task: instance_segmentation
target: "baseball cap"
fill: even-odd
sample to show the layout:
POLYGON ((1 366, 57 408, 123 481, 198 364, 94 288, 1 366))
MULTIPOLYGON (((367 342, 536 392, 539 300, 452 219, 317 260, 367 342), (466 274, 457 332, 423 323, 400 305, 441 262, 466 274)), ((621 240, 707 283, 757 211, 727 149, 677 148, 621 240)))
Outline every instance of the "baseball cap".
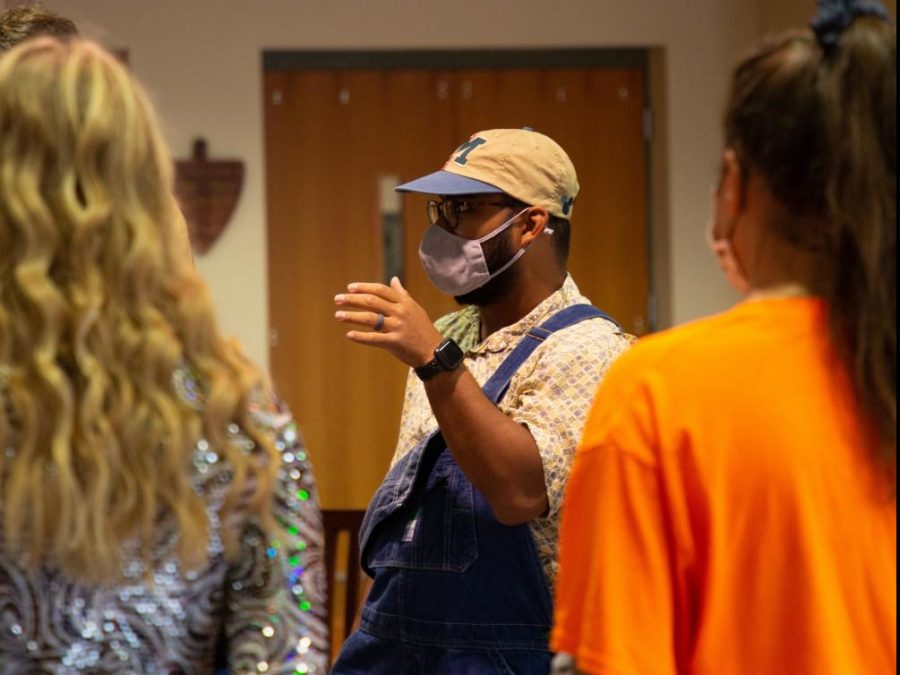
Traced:
POLYGON ((547 136, 528 128, 518 129, 495 129, 476 132, 453 152, 441 170, 403 184, 395 188, 399 192, 411 192, 450 196, 454 195, 504 193, 524 203, 545 208, 551 215, 567 219, 571 217, 572 207, 579 190, 579 185, 573 164, 561 146, 547 136))

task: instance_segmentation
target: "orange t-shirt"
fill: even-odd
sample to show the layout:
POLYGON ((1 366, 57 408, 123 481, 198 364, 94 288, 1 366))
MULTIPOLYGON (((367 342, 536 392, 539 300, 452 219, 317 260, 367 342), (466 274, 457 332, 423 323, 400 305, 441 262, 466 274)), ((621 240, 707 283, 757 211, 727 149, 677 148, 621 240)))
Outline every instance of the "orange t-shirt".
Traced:
POLYGON ((644 339, 614 364, 599 391, 578 452, 564 502, 553 650, 573 653, 584 672, 617 675, 883 675, 896 673, 896 502, 886 472, 875 469, 846 373, 830 345, 826 305, 818 299, 796 298, 748 301, 723 314, 644 339))

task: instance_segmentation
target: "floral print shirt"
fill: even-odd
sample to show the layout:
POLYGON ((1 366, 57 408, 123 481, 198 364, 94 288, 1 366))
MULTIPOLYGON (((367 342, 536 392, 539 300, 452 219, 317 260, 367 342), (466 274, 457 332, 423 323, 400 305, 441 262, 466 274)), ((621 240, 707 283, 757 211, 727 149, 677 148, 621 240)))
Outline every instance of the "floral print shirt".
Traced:
MULTIPOLYGON (((602 319, 584 321, 557 332, 540 345, 513 377, 508 390, 498 407, 509 417, 528 428, 540 450, 550 507, 548 513, 530 524, 540 560, 551 588, 556 578, 556 548, 562 497, 574 454, 599 382, 611 363, 634 342, 634 337, 624 333, 612 322, 602 319)), ((564 308, 576 304, 589 304, 589 300, 581 294, 571 276, 567 276, 563 286, 516 323, 480 339, 481 321, 478 307, 470 306, 442 318, 435 323, 442 335, 454 339, 465 353, 465 366, 482 386, 531 328, 539 325, 564 308)), ((398 442, 393 462, 397 461, 438 427, 422 384, 411 371, 408 379, 398 442)))

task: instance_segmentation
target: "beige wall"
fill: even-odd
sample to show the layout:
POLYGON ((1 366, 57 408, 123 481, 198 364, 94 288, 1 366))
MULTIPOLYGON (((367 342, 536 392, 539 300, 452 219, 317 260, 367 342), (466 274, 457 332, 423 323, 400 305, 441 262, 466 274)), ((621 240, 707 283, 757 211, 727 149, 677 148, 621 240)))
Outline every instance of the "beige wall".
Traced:
MULTIPOLYGON (((247 178, 239 207, 228 230, 209 255, 199 260, 200 270, 210 284, 225 331, 238 336, 256 362, 267 365, 265 222, 260 53, 263 48, 328 49, 529 48, 651 46, 665 49, 665 77, 668 201, 671 228, 669 289, 674 323, 727 307, 734 299, 704 248, 702 233, 709 206, 708 188, 714 176, 719 148, 718 121, 729 66, 756 38, 761 29, 760 6, 784 5, 782 0, 422 0, 159 0, 45 0, 45 6, 77 20, 84 33, 111 46, 129 48, 131 67, 144 82, 159 106, 175 155, 187 156, 193 135, 208 137, 212 156, 241 158, 246 162, 247 178)), ((303 297, 296 299, 298 313, 303 311, 303 297)))
POLYGON ((772 34, 788 28, 804 24, 812 14, 816 4, 815 0, 759 0, 760 16, 759 30, 762 35, 772 34))

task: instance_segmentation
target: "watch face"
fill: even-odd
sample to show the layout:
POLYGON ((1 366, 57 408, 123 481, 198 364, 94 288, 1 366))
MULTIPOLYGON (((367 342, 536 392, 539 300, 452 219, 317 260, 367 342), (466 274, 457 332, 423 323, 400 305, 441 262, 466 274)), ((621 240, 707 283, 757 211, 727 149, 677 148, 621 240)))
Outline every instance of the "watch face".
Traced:
POLYGON ((446 339, 437 348, 434 353, 436 359, 443 370, 450 371, 454 370, 460 365, 464 358, 464 354, 458 345, 452 339, 446 339))

